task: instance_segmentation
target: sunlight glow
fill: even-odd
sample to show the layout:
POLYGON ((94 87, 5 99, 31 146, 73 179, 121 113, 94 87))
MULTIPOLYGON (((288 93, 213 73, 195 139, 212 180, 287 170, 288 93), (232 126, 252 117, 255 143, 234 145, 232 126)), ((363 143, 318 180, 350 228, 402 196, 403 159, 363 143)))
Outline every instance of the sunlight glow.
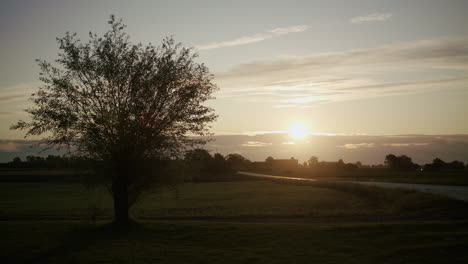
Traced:
POLYGON ((309 134, 307 126, 303 125, 305 124, 298 123, 294 125, 293 125, 289 131, 289 136, 295 139, 303 139, 309 134))

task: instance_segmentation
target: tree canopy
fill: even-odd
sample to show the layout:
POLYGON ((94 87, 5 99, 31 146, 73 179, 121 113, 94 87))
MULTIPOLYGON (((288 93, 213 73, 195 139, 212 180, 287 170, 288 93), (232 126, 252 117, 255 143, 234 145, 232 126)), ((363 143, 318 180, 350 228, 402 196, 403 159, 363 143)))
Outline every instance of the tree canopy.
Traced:
POLYGON ((134 190, 133 186, 140 186, 147 181, 147 177, 131 172, 147 160, 160 160, 181 157, 186 148, 204 142, 203 136, 210 135, 207 124, 215 120, 216 116, 213 109, 202 103, 212 98, 212 93, 217 90, 207 66, 195 62, 197 54, 177 43, 171 38, 165 38, 160 46, 132 44, 124 30, 127 25, 111 16, 109 23, 111 28, 102 36, 89 32, 89 41, 83 42, 78 39, 76 33, 66 33, 64 37, 57 39, 60 51, 54 64, 43 60, 38 60, 40 68, 40 80, 44 83, 32 97, 33 106, 27 110, 32 121, 20 121, 11 128, 27 130, 27 136, 45 135, 43 142, 52 147, 67 147, 77 154, 108 162, 112 172, 112 190, 115 203, 118 198, 127 210, 134 199, 128 199, 133 189, 137 196, 141 191, 141 187, 134 190))

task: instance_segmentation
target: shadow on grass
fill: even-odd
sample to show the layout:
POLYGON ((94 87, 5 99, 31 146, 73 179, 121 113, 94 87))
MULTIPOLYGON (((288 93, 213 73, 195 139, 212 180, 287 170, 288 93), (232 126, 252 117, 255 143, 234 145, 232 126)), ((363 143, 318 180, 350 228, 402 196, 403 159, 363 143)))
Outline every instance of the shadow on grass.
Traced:
POLYGON ((48 263, 49 260, 65 258, 79 252, 83 252, 94 247, 101 247, 102 245, 111 244, 116 241, 123 240, 132 240, 137 238, 140 240, 143 238, 156 235, 154 230, 142 224, 135 221, 133 221, 126 227, 121 227, 112 222, 95 226, 87 224, 78 225, 68 232, 64 234, 59 245, 51 248, 34 256, 18 261, 10 261, 7 263, 48 263))

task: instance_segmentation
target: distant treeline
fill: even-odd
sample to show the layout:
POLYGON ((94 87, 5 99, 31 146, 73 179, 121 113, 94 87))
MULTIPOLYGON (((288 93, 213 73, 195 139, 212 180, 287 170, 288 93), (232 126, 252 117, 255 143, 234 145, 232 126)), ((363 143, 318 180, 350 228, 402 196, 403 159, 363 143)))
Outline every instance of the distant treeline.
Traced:
MULTIPOLYGON (((346 163, 341 159, 335 162, 321 161, 315 156, 310 157, 307 162, 300 164, 293 158, 284 160, 271 157, 266 158, 265 162, 253 162, 239 154, 229 154, 225 156, 219 153, 212 155, 206 149, 195 149, 187 152, 183 158, 176 160, 178 166, 183 166, 187 174, 191 174, 195 178, 210 178, 210 175, 225 174, 229 174, 239 170, 266 169, 279 168, 291 170, 295 168, 305 168, 317 170, 351 170, 371 168, 379 169, 402 170, 441 171, 459 171, 467 169, 467 165, 460 161, 446 162, 439 158, 435 158, 432 163, 421 165, 414 163, 411 158, 405 155, 397 156, 391 153, 385 157, 383 164, 377 165, 364 165, 360 162, 352 163, 346 163)), ((92 164, 92 160, 81 157, 58 156, 50 155, 46 157, 34 156, 26 156, 26 160, 22 160, 18 157, 7 163, 0 163, 0 168, 48 169, 84 168, 92 164)))
POLYGON ((446 162, 439 158, 435 158, 432 163, 426 164, 422 166, 412 162, 411 158, 405 155, 397 156, 392 154, 388 154, 385 159, 385 163, 390 169, 401 170, 412 170, 435 171, 459 171, 463 170, 467 167, 463 162, 455 160, 456 161, 446 162))
POLYGON ((0 163, 0 168, 8 168, 39 169, 58 169, 77 168, 81 168, 85 167, 89 164, 91 160, 87 158, 71 156, 63 156, 49 155, 45 157, 30 155, 26 157, 26 161, 16 156, 12 161, 5 163, 0 163))
POLYGON ((212 155, 205 149, 195 149, 188 152, 187 153, 184 158, 187 173, 191 175, 192 180, 197 181, 226 180, 232 180, 234 172, 241 170, 250 170, 251 161, 238 154, 229 154, 225 156, 219 153, 212 155))
POLYGON ((467 167, 463 162, 455 160, 456 161, 446 162, 438 158, 434 159, 432 163, 421 165, 414 163, 411 158, 405 155, 397 156, 393 154, 390 154, 385 157, 384 163, 379 165, 364 165, 360 162, 352 163, 344 163, 341 159, 336 162, 319 162, 317 157, 313 156, 306 162, 302 166, 313 169, 321 169, 330 168, 346 170, 350 170, 362 168, 375 168, 379 169, 402 170, 440 171, 460 171, 466 169, 467 167))
MULTIPOLYGON (((211 155, 206 149, 196 149, 188 151, 184 157, 170 160, 147 160, 138 165, 134 169, 135 173, 165 174, 169 177, 178 177, 172 174, 183 174, 185 177, 194 181, 230 180, 236 171, 241 170, 248 170, 251 163, 249 160, 238 154, 231 154, 224 156, 218 153, 211 155)), ((86 172, 87 174, 94 171, 94 174, 100 176, 98 180, 103 180, 100 178, 106 177, 106 170, 109 169, 109 164, 106 164, 101 161, 94 160, 82 157, 66 156, 58 156, 50 155, 46 157, 36 156, 29 155, 23 160, 16 156, 12 161, 5 163, 0 163, 0 168, 9 169, 48 169, 52 170, 59 169, 79 169, 75 172, 86 172)), ((94 180, 86 178, 92 182, 94 180)))

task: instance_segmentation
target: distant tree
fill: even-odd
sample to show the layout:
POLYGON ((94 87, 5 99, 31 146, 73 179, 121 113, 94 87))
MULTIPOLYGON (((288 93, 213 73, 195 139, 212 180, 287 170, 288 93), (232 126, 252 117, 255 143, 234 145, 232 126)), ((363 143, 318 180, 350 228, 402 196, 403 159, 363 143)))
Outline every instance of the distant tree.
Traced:
POLYGON ((23 163, 21 159, 22 158, 16 157, 14 158, 13 159, 11 163, 10 161, 10 166, 14 168, 19 168, 23 166, 23 163))
POLYGON ((51 169, 54 168, 62 168, 66 167, 67 160, 64 158, 59 156, 49 155, 48 155, 45 160, 45 161, 47 168, 51 169))
POLYGON ((441 169, 445 167, 446 166, 446 162, 439 158, 437 158, 433 160, 432 164, 433 164, 435 168, 441 169))
POLYGON ((241 155, 239 154, 228 154, 226 157, 226 161, 232 169, 237 170, 244 170, 248 168, 250 164, 250 161, 241 155))
POLYGON ((318 165, 319 161, 318 157, 314 156, 311 156, 308 160, 308 165, 309 167, 313 167, 318 165))
POLYGON ((413 163, 411 158, 405 155, 398 156, 392 155, 394 154, 390 154, 385 157, 385 163, 389 168, 397 170, 412 170, 416 169, 420 166, 414 163, 413 163))
POLYGON ((111 16, 109 23, 112 28, 102 36, 90 33, 90 40, 84 43, 77 39, 76 34, 66 33, 64 37, 58 39, 60 50, 57 67, 46 61, 38 60, 41 71, 40 79, 44 84, 32 97, 33 107, 27 110, 31 118, 30 122, 19 121, 11 129, 25 129, 28 136, 47 134, 43 142, 50 147, 67 147, 76 154, 89 157, 102 162, 110 179, 110 190, 113 195, 115 219, 118 224, 126 225, 129 221, 129 209, 138 199, 143 192, 161 179, 160 175, 149 175, 160 170, 140 170, 153 164, 166 164, 160 160, 176 159, 189 147, 204 143, 203 136, 209 135, 207 124, 215 120, 214 110, 203 104, 217 88, 212 82, 212 76, 205 65, 194 62, 196 55, 190 49, 182 47, 171 38, 164 39, 160 47, 130 43, 128 34, 124 32, 125 25, 111 16), (189 134, 202 137, 188 137, 189 134))
POLYGON ((187 164, 190 171, 189 173, 194 177, 199 177, 201 173, 207 172, 212 162, 213 157, 210 154, 207 150, 198 148, 186 152, 185 157, 184 159, 187 164))
POLYGON ((361 162, 359 161, 357 161, 356 164, 357 167, 360 168, 363 166, 361 162))
POLYGON ((223 155, 219 153, 215 153, 211 162, 209 170, 214 173, 224 173, 228 171, 229 169, 228 164, 225 159, 223 155))
POLYGON ((439 158, 435 158, 432 163, 428 164, 425 164, 423 168, 424 171, 438 171, 447 170, 454 171, 463 170, 465 167, 463 162, 457 161, 456 160, 448 163, 439 158))
POLYGON ((450 162, 449 165, 450 169, 455 170, 464 170, 465 168, 465 166, 463 162, 455 160, 455 161, 450 162))
POLYGON ((28 155, 26 158, 26 163, 25 165, 30 168, 38 168, 45 167, 46 163, 44 158, 39 156, 28 155))
POLYGON ((28 155, 26 158, 26 162, 31 163, 31 164, 35 162, 36 161, 36 157, 32 155, 28 155))
POLYGON ((273 164, 274 158, 270 156, 266 158, 265 161, 268 166, 271 166, 273 164))
POLYGON ((203 149, 197 148, 186 152, 185 155, 185 160, 192 162, 209 163, 207 162, 211 161, 212 157, 209 152, 205 149, 203 149))
POLYGON ((225 160, 224 156, 223 155, 219 153, 215 153, 213 157, 213 159, 220 162, 224 162, 225 160))
POLYGON ((347 164, 343 164, 340 168, 346 170, 353 170, 358 169, 358 166, 356 164, 350 163, 345 163, 347 164))

